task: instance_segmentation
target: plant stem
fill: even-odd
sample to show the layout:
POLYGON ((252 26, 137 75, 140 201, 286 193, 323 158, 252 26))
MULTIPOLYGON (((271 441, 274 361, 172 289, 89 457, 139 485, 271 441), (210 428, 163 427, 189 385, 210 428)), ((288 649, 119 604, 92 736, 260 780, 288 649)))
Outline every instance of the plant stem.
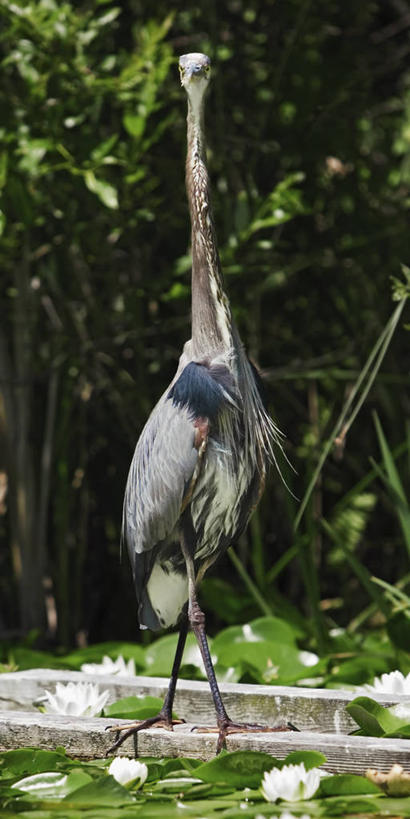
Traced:
POLYGON ((297 531, 318 478, 335 440, 339 437, 345 438, 348 430, 351 426, 362 406, 374 382, 399 320, 407 298, 405 297, 400 301, 375 344, 334 426, 330 435, 324 445, 316 467, 312 475, 295 519, 294 530, 297 531), (348 413, 363 384, 363 390, 351 412, 347 421, 348 413), (372 370, 370 371, 373 362, 375 362, 372 370))
POLYGON ((253 581, 249 575, 243 564, 238 557, 232 547, 228 549, 228 555, 251 595, 265 616, 272 616, 273 613, 271 608, 253 581))

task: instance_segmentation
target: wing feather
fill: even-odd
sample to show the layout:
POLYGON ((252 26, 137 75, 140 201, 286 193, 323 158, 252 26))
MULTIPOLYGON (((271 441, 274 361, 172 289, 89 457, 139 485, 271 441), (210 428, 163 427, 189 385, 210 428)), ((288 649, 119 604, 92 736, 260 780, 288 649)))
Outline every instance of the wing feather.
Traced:
POLYGON ((177 524, 181 511, 184 495, 191 481, 198 459, 198 451, 195 447, 195 432, 194 419, 188 409, 175 406, 166 393, 160 400, 149 417, 137 444, 129 472, 125 493, 123 517, 123 538, 127 544, 132 564, 134 564, 134 555, 149 551, 170 536, 177 524))

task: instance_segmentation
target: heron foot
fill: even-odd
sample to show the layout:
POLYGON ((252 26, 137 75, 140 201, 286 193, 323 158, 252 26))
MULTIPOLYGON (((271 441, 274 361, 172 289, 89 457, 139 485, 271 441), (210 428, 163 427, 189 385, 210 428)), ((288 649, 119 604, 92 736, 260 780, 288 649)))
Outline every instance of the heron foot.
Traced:
POLYGON ((162 728, 166 730, 173 731, 173 725, 182 724, 186 721, 182 719, 174 719, 167 715, 161 712, 153 717, 123 725, 108 726, 105 730, 116 733, 116 739, 112 746, 107 750, 107 756, 123 744, 126 739, 136 733, 142 730, 153 727, 162 728))
POLYGON ((282 724, 274 726, 268 726, 252 723, 236 723, 228 718, 221 721, 218 726, 197 726, 191 730, 198 730, 204 733, 218 733, 218 737, 216 753, 219 754, 222 749, 225 745, 226 738, 229 734, 238 733, 251 733, 274 732, 293 731, 298 729, 290 723, 282 724))

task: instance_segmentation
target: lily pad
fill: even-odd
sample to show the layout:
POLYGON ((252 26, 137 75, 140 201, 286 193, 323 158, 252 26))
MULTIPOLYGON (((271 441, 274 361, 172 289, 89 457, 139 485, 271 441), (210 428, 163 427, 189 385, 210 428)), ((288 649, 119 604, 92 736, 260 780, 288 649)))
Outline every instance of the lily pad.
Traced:
POLYGON ((64 802, 68 802, 92 807, 99 805, 104 806, 120 805, 133 802, 133 798, 131 794, 111 776, 104 776, 87 784, 65 797, 64 802))
POLYGON ((20 777, 50 771, 65 771, 79 764, 65 756, 65 749, 58 749, 55 751, 51 751, 35 748, 22 748, 0 753, 0 777, 20 777))
POLYGON ((370 794, 381 795, 381 790, 374 784, 365 777, 357 775, 345 774, 341 774, 322 778, 318 795, 322 797, 331 796, 341 796, 357 794, 370 794))
POLYGON ((254 751, 237 751, 221 754, 209 762, 203 764, 196 768, 194 775, 206 782, 217 783, 226 783, 234 787, 258 787, 265 771, 270 770, 279 764, 278 760, 266 753, 254 751))
POLYGON ((104 716, 109 717, 131 720, 143 720, 157 715, 163 705, 163 701, 159 698, 151 696, 140 697, 134 696, 130 696, 118 700, 104 708, 104 716))
POLYGON ((303 653, 296 646, 282 642, 275 643, 264 639, 253 641, 221 642, 216 638, 213 645, 213 654, 216 654, 219 663, 225 667, 236 666, 241 663, 244 667, 253 666, 258 672, 257 679, 261 682, 280 684, 289 684, 310 675, 315 672, 316 665, 306 665, 306 659, 303 653))
POLYGON ((410 738, 410 726, 407 719, 395 715, 391 709, 384 707, 377 702, 370 698, 362 696, 355 699, 345 707, 346 709, 360 727, 363 734, 367 736, 410 738))
MULTIPOLYGON (((151 676, 169 676, 171 672, 176 649, 178 641, 178 634, 171 634, 160 638, 147 648, 145 652, 145 657, 146 671, 151 676)), ((185 648, 182 661, 183 665, 190 665, 199 669, 204 676, 203 664, 200 652, 195 636, 191 632, 187 637, 185 648)), ((212 641, 208 639, 210 649, 212 649, 212 641)))
POLYGON ((37 800, 46 799, 61 799, 78 789, 89 784, 92 780, 91 776, 83 771, 74 771, 69 774, 65 774, 60 772, 45 772, 39 773, 23 778, 12 785, 12 788, 22 791, 32 798, 37 800))

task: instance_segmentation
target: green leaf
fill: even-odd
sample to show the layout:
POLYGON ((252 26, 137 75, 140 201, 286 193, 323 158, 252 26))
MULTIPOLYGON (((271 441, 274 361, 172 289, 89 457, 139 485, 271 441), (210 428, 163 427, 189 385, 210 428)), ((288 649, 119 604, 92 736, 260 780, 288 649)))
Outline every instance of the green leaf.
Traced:
POLYGON ((194 775, 205 782, 216 783, 226 783, 238 788, 249 787, 257 788, 260 784, 264 772, 272 769, 280 764, 278 760, 268 754, 255 751, 237 751, 221 754, 209 762, 203 764, 195 769, 194 775))
POLYGON ((22 748, 6 752, 0 753, 0 777, 7 776, 20 777, 26 775, 51 771, 64 771, 79 764, 65 756, 65 750, 51 751, 33 748, 22 748))
POLYGON ((312 668, 317 667, 315 655, 299 651, 296 645, 296 639, 301 633, 298 628, 279 618, 269 616, 259 618, 242 626, 234 626, 226 628, 214 638, 212 652, 218 664, 226 668, 234 667, 253 668, 259 672, 257 679, 261 682, 286 683, 295 681, 311 674, 312 668))
POLYGON ((379 656, 363 651, 360 656, 340 662, 332 670, 331 680, 340 687, 340 683, 346 682, 355 685, 360 685, 367 682, 370 677, 377 676, 389 670, 388 662, 390 658, 381 652, 379 656))
POLYGON ((76 670, 81 668, 82 663, 101 663, 104 656, 108 656, 114 660, 121 655, 126 660, 134 659, 136 666, 141 669, 145 667, 145 653, 143 648, 136 644, 124 642, 110 641, 92 645, 83 649, 79 649, 68 654, 61 658, 61 661, 65 666, 76 670))
MULTIPOLYGON (((169 676, 171 672, 178 640, 178 634, 170 634, 158 639, 147 648, 145 654, 146 669, 150 676, 169 676)), ((194 634, 188 634, 185 648, 183 656, 183 665, 191 665, 198 669, 203 673, 203 667, 202 660, 197 642, 194 634)), ((211 652, 212 650, 212 641, 208 639, 211 652)))
POLYGON ((9 655, 9 662, 12 661, 18 666, 19 670, 24 670, 32 668, 64 668, 66 667, 63 660, 51 653, 40 651, 19 646, 11 648, 9 655))
POLYGON ((91 158, 93 162, 100 163, 109 153, 118 140, 118 135, 114 134, 102 142, 94 148, 91 154, 91 158))
POLYGON ((306 770, 323 765, 326 761, 326 757, 320 752, 307 750, 308 751, 293 751, 289 753, 283 762, 283 765, 298 764, 303 763, 306 770))
POLYGON ((388 634, 394 645, 406 652, 408 651, 410 644, 410 610, 406 609, 406 610, 396 612, 387 622, 386 626, 388 634))
POLYGON ((406 737, 410 736, 410 727, 407 719, 400 718, 394 714, 390 708, 384 707, 369 697, 358 697, 345 708, 358 724, 366 735, 371 736, 399 736, 406 737))
POLYGON ((17 789, 25 792, 35 799, 61 799, 78 789, 92 782, 92 777, 83 771, 74 771, 69 774, 65 774, 60 772, 43 772, 32 775, 18 781, 12 785, 12 789, 17 789))
POLYGON ((1 151, 0 154, 0 190, 6 185, 8 169, 8 155, 7 151, 1 151))
POLYGON ((398 516, 407 550, 410 556, 410 508, 399 473, 396 466, 395 461, 386 439, 379 419, 377 413, 373 413, 373 416, 379 443, 384 465, 387 475, 387 481, 390 492, 397 516, 398 516))
POLYGON ((105 806, 126 804, 134 801, 131 794, 111 776, 104 776, 85 785, 67 796, 63 801, 78 805, 94 807, 98 805, 105 806))
POLYGON ((103 27, 104 26, 109 25, 116 20, 121 13, 121 7, 113 7, 102 15, 94 20, 95 25, 99 27, 103 27))
POLYGON ((261 617, 241 626, 235 626, 229 627, 221 631, 214 640, 213 645, 213 649, 217 652, 222 646, 229 645, 233 643, 241 643, 260 642, 264 640, 269 640, 275 643, 280 642, 295 645, 298 637, 302 636, 300 630, 283 619, 272 616, 268 617, 261 617))
POLYGON ((162 699, 151 696, 138 697, 136 696, 131 696, 120 699, 104 708, 104 715, 108 717, 127 719, 143 720, 147 718, 152 717, 158 714, 163 704, 162 699))
MULTIPOLYGON (((318 667, 316 663, 307 665, 304 660, 306 655, 288 644, 262 641, 227 644, 215 652, 215 647, 212 654, 216 654, 218 663, 226 667, 235 666, 242 663, 244 667, 252 667, 259 672, 259 678, 261 682, 280 684, 290 683, 314 674, 318 667)), ((312 656, 307 653, 307 657, 312 656)))
POLYGON ((166 759, 163 763, 162 777, 164 777, 170 773, 175 772, 173 771, 187 770, 191 772, 195 771, 197 767, 201 766, 203 764, 202 760, 180 757, 176 759, 166 759))
POLYGON ((383 736, 385 730, 381 727, 380 718, 383 707, 370 698, 362 696, 355 699, 345 707, 347 711, 368 736, 383 736))
POLYGON ((53 143, 48 139, 32 139, 22 138, 19 144, 18 152, 21 158, 18 164, 19 168, 30 176, 36 177, 44 171, 42 164, 45 154, 53 148, 53 143))
POLYGON ((343 795, 364 794, 372 794, 381 795, 381 789, 365 777, 357 775, 345 774, 332 775, 334 776, 324 777, 321 781, 319 792, 316 796, 323 797, 343 795))
POLYGON ((345 547, 353 551, 360 541, 376 504, 377 498, 374 493, 366 492, 358 492, 354 494, 349 493, 349 502, 343 503, 343 498, 341 504, 341 508, 336 510, 336 514, 332 517, 331 526, 335 535, 336 542, 341 540, 344 545, 344 550, 336 545, 332 550, 330 556, 330 561, 332 565, 344 563, 345 557, 345 547))
POLYGON ((91 192, 95 193, 103 204, 110 209, 118 209, 118 197, 117 190, 109 183, 100 179, 97 179, 93 171, 87 170, 84 175, 86 185, 91 192))
POLYGON ((146 117, 136 114, 126 114, 123 118, 123 123, 124 127, 130 136, 137 138, 141 137, 144 132, 146 124, 146 117))

